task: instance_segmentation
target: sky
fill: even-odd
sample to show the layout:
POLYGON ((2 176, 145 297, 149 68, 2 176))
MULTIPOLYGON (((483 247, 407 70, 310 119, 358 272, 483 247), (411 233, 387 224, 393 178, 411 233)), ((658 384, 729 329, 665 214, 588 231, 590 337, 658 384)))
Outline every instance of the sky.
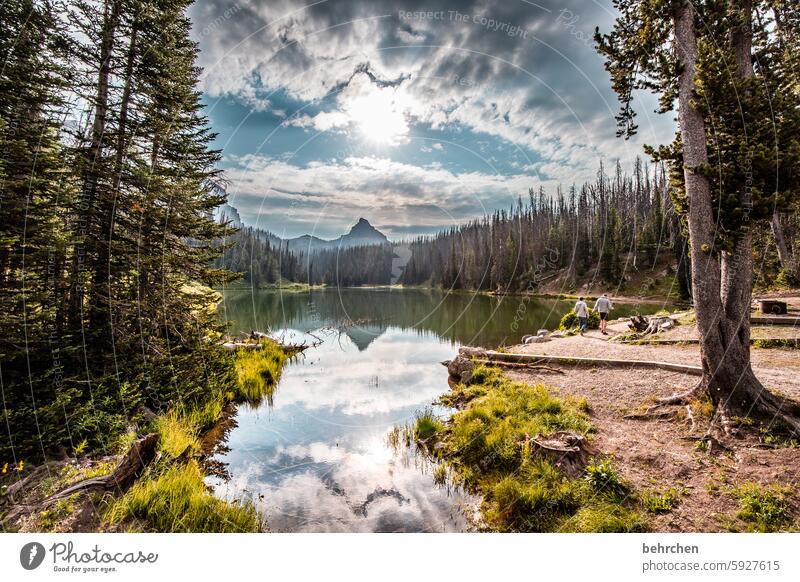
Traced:
POLYGON ((363 216, 393 240, 432 233, 511 205, 542 185, 549 192, 594 178, 600 162, 629 166, 645 144, 669 143, 674 133, 674 116, 656 114, 657 100, 647 93, 635 96, 640 133, 628 142, 615 136, 618 101, 591 39, 595 28, 608 32, 616 15, 609 1, 569 0, 565 2, 516 0, 479 1, 291 0, 198 0, 191 8, 194 38, 199 44, 203 99, 216 139, 213 146, 223 149, 222 163, 230 201, 245 222, 287 238, 306 234, 335 239, 363 216))

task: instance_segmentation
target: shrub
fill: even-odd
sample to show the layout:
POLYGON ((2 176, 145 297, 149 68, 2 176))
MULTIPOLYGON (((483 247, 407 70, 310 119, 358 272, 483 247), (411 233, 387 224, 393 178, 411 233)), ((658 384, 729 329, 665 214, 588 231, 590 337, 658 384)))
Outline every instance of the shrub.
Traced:
POLYGON ((797 278, 789 271, 781 268, 774 281, 773 286, 778 289, 787 289, 792 288, 797 286, 798 282, 797 278))
MULTIPOLYGON (((559 328, 564 331, 577 328, 579 327, 579 323, 578 318, 573 309, 562 317, 559 328)), ((598 329, 600 326, 600 318, 599 313, 590 308, 588 311, 589 315, 587 323, 587 329, 598 329)))

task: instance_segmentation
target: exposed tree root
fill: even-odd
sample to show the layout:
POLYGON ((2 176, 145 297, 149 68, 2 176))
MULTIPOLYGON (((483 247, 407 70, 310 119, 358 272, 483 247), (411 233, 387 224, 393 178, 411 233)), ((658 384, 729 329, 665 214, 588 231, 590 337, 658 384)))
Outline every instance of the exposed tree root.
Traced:
POLYGON ((696 397, 707 388, 706 384, 701 380, 692 388, 680 394, 674 394, 668 397, 661 398, 657 399, 657 403, 656 406, 677 405, 688 404, 689 400, 696 397))
POLYGON ((800 405, 796 402, 774 394, 766 390, 762 390, 756 400, 756 404, 759 408, 757 412, 766 421, 768 426, 776 425, 776 420, 787 428, 790 429, 794 436, 800 436, 800 405))
POLYGON ((689 421, 690 425, 690 432, 694 432, 696 425, 692 411, 691 406, 687 404, 686 406, 687 414, 687 420, 689 421))

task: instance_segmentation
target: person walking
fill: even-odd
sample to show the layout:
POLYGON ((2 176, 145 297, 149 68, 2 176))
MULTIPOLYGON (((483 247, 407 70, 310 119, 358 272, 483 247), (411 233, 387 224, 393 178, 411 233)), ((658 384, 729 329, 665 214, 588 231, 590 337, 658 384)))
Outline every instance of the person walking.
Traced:
POLYGON ((600 317, 600 330, 603 335, 608 335, 607 331, 607 326, 609 314, 613 306, 607 294, 605 292, 601 297, 597 299, 594 308, 598 313, 600 317))
POLYGON ((578 317, 579 325, 579 332, 582 337, 587 328, 588 315, 588 307, 582 296, 575 304, 574 311, 578 317))

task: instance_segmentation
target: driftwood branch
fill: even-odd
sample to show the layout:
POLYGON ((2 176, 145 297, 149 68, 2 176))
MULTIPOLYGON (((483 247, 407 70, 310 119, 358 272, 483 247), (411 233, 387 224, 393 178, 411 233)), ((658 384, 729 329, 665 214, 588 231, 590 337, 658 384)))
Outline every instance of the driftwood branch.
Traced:
POLYGON ((290 355, 303 351, 311 347, 318 347, 323 341, 321 338, 309 333, 316 340, 310 344, 304 340, 302 343, 285 343, 281 340, 272 337, 265 333, 257 331, 252 331, 245 339, 234 340, 233 338, 220 344, 222 347, 234 351, 243 349, 246 350, 252 350, 261 349, 262 345, 262 340, 268 339, 277 343, 283 351, 290 355))
MULTIPOLYGON (((130 487, 135 480, 155 457, 158 440, 158 435, 153 433, 145 436, 136 441, 118 463, 110 474, 83 480, 68 487, 39 502, 33 503, 17 503, 11 506, 9 510, 3 517, 3 521, 7 523, 14 523, 22 516, 46 509, 61 500, 66 499, 75 494, 98 491, 102 492, 115 490, 123 491, 130 487)), ((24 480, 14 484, 15 488, 12 494, 21 492, 24 487, 34 482, 37 475, 41 475, 42 469, 47 466, 42 466, 24 480)), ((9 498, 14 502, 13 496, 9 498)))

